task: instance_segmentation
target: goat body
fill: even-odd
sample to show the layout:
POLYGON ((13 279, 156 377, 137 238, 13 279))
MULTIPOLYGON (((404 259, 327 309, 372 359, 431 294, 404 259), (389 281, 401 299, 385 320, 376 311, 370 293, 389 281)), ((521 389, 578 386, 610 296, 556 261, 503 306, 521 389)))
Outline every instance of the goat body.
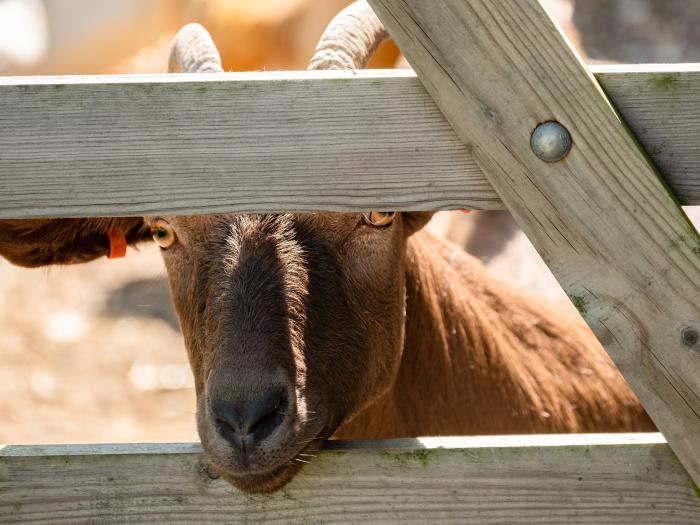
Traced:
POLYGON ((406 280, 406 337, 399 372, 387 393, 340 428, 335 437, 347 439, 380 439, 426 435, 481 435, 542 433, 651 431, 654 426, 619 372, 587 326, 578 319, 568 318, 551 310, 549 306, 493 279, 479 262, 455 246, 421 231, 409 238, 407 249, 406 280))

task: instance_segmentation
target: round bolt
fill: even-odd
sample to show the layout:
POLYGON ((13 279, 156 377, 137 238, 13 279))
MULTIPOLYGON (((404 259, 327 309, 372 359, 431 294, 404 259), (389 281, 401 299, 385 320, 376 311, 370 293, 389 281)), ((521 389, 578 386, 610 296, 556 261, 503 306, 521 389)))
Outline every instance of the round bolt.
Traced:
POLYGON ((540 124, 534 131, 531 138, 531 147, 536 156, 542 160, 549 163, 557 162, 565 158, 571 150, 572 144, 572 138, 570 133, 564 126, 557 122, 552 121, 540 124))
POLYGON ((681 332, 681 338, 684 345, 691 348, 697 344, 700 339, 700 335, 697 330, 690 327, 686 327, 681 332))

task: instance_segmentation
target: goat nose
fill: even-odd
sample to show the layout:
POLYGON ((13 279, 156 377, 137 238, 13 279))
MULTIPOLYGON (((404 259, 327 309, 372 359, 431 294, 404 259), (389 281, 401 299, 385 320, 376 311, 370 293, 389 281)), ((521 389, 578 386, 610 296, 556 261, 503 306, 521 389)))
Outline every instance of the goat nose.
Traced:
POLYGON ((264 440, 283 422, 287 405, 287 396, 285 390, 273 390, 264 393, 253 399, 236 402, 225 400, 216 400, 211 403, 211 407, 219 434, 232 444, 237 447, 254 445, 264 440))

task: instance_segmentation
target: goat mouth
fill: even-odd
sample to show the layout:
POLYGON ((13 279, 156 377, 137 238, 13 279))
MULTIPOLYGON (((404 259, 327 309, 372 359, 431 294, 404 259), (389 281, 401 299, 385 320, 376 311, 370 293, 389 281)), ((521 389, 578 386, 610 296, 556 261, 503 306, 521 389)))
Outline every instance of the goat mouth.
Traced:
POLYGON ((300 470, 315 458, 315 452, 321 449, 326 438, 332 434, 322 408, 316 408, 312 413, 316 416, 309 419, 296 416, 285 421, 282 428, 266 439, 256 445, 242 449, 229 442, 217 429, 205 397, 201 396, 198 400, 197 424, 204 452, 204 458, 210 469, 230 484, 246 493, 267 493, 275 491, 288 484, 300 470))
POLYGON ((212 462, 212 467, 225 481, 244 492, 253 494, 268 493, 274 492, 284 487, 296 476, 305 465, 310 463, 314 456, 323 446, 324 440, 318 437, 312 439, 304 448, 290 459, 266 471, 241 474, 222 466, 216 462, 212 462))

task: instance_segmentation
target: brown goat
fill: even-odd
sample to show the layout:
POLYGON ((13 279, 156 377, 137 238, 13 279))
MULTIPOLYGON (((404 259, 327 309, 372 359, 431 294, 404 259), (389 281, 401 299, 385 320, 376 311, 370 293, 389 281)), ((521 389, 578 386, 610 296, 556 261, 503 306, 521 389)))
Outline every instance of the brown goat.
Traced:
MULTIPOLYGON (((329 437, 380 438, 428 435, 651 430, 653 425, 598 342, 580 320, 566 320, 533 299, 492 280, 474 258, 420 230, 430 218, 430 213, 370 212, 262 215, 214 215, 193 217, 0 221, 0 253, 16 264, 28 266, 82 262, 110 253, 110 232, 121 231, 130 245, 152 237, 162 252, 195 381, 198 429, 208 461, 225 479, 248 492, 272 491, 284 485, 298 472, 307 457, 329 437)), ((359 2, 340 14, 325 33, 311 67, 361 67, 385 32, 366 4, 359 2)), ((186 26, 176 38, 171 59, 172 70, 219 71, 219 55, 201 26, 186 26)))

